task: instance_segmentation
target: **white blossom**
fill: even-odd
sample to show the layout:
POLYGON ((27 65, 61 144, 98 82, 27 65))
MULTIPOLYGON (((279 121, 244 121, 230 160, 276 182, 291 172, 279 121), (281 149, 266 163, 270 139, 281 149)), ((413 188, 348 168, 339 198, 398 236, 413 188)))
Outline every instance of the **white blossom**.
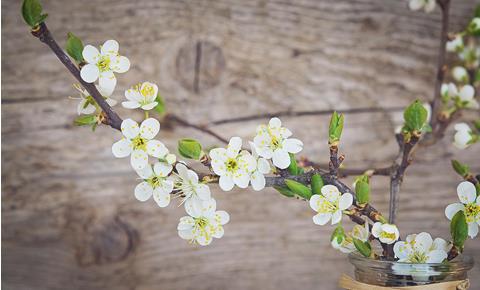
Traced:
POLYGON ((259 157, 254 144, 253 142, 249 142, 251 148, 252 154, 252 155, 256 161, 256 165, 254 170, 251 172, 250 177, 251 184, 253 189, 257 191, 262 190, 265 186, 266 181, 264 175, 270 173, 271 167, 270 169, 270 164, 267 159, 263 158, 264 157, 259 157))
POLYGON ((326 185, 321 188, 321 195, 316 194, 311 197, 309 202, 310 206, 313 210, 317 211, 317 213, 313 218, 313 222, 318 225, 324 225, 331 220, 331 225, 336 224, 340 222, 342 218, 342 211, 345 210, 351 206, 353 202, 353 198, 352 194, 347 192, 343 194, 339 191, 337 187, 333 185, 326 185))
POLYGON ((470 28, 472 32, 476 33, 480 32, 480 17, 476 17, 472 19, 469 25, 469 29, 470 28))
POLYGON ((203 246, 208 245, 212 242, 213 238, 221 238, 224 234, 223 224, 224 225, 229 222, 229 214, 225 211, 216 211, 216 203, 214 199, 210 199, 207 201, 202 202, 200 207, 193 206, 185 208, 189 216, 181 217, 177 228, 179 236, 183 239, 188 240, 193 243, 197 243, 203 246))
POLYGON ((112 152, 116 158, 123 158, 131 155, 131 166, 136 170, 140 170, 146 167, 148 163, 148 155, 158 158, 165 158, 168 153, 168 150, 162 142, 152 139, 156 136, 160 129, 160 124, 155 118, 148 118, 142 122, 140 128, 137 123, 131 119, 124 120, 121 125, 121 131, 124 137, 119 141, 112 145, 112 152))
POLYGON ((158 87, 156 84, 148 82, 144 82, 139 84, 138 84, 125 91, 125 96, 129 101, 122 102, 122 106, 126 108, 131 109, 141 108, 146 111, 155 108, 159 103, 155 101, 158 93, 158 87))
POLYGON ((455 66, 452 70, 452 75, 454 79, 458 82, 462 82, 464 83, 468 81, 469 76, 467 71, 464 67, 460 66, 455 66))
POLYGON ((447 257, 451 246, 443 238, 437 238, 433 240, 430 234, 425 232, 417 234, 412 234, 407 236, 405 241, 397 241, 394 246, 395 257, 399 259, 398 262, 405 263, 442 263, 447 257))
POLYGON ((281 126, 281 122, 279 118, 272 118, 267 125, 262 125, 258 126, 254 140, 258 155, 267 159, 272 159, 274 165, 281 169, 287 168, 290 164, 290 158, 289 153, 297 154, 303 149, 303 142, 294 138, 289 138, 292 134, 292 132, 286 128, 281 126))
POLYGON ((391 244, 398 240, 399 238, 399 231, 396 225, 392 224, 377 222, 373 225, 372 230, 372 235, 380 240, 380 242, 387 244, 391 244))
POLYGON ((464 46, 463 39, 461 35, 459 34, 457 35, 455 35, 455 37, 453 40, 447 41, 446 46, 446 50, 450 52, 460 52, 463 50, 464 46))
MULTIPOLYGON (((86 90, 82 88, 78 85, 74 85, 74 88, 80 92, 80 101, 77 107, 77 111, 78 115, 85 114, 93 114, 96 110, 96 102, 90 94, 86 90)), ((116 105, 117 101, 113 99, 109 98, 114 91, 109 91, 102 87, 96 85, 96 87, 100 94, 104 97, 106 102, 112 107, 116 105)))
POLYGON ((83 80, 88 83, 92 83, 99 79, 100 86, 108 90, 113 90, 116 85, 116 78, 114 73, 125 73, 130 67, 130 61, 126 57, 118 55, 119 46, 118 42, 114 40, 107 40, 101 47, 100 51, 92 45, 86 45, 83 50, 82 53, 84 59, 87 64, 82 67, 80 74, 83 80))
POLYGON ((475 96, 475 91, 472 85, 464 85, 461 89, 458 95, 459 101, 460 101, 462 106, 466 108, 475 109, 479 109, 480 107, 478 101, 474 98, 475 96))
POLYGON ((357 239, 363 242, 367 242, 370 234, 369 229, 369 225, 367 221, 363 226, 361 225, 355 225, 351 232, 345 234, 343 238, 340 243, 339 243, 337 238, 333 238, 331 242, 332 247, 344 253, 350 253, 355 251, 356 249, 353 243, 353 238, 357 239))
POLYGON ((213 170, 216 175, 220 176, 219 183, 220 188, 225 191, 229 191, 236 185, 241 188, 247 188, 250 181, 250 175, 256 168, 257 163, 255 159, 248 151, 242 150, 242 140, 238 137, 232 137, 229 142, 227 148, 218 148, 212 149, 209 153, 211 160, 211 165, 213 170))
POLYGON ((428 13, 432 12, 435 8, 436 4, 436 0, 409 0, 409 7, 410 9, 415 11, 419 10, 423 8, 426 13, 428 13))
POLYGON ((468 124, 461 122, 463 123, 459 123, 455 124, 454 128, 456 132, 454 136, 454 143, 453 143, 456 147, 460 149, 464 149, 471 145, 473 141, 473 138, 472 131, 468 124))
POLYGON ((454 203, 447 206, 445 210, 445 215, 450 221, 458 211, 464 211, 466 219, 468 226, 468 235, 472 238, 476 237, 478 233, 479 229, 480 221, 480 198, 477 197, 475 185, 473 183, 466 181, 462 181, 457 187, 457 194, 461 203, 454 203))
POLYGON ((175 179, 175 189, 179 190, 184 196, 185 207, 189 207, 193 206, 200 207, 201 202, 210 200, 211 194, 209 187, 205 184, 199 182, 199 178, 196 172, 187 168, 183 163, 177 163, 175 167, 179 177, 175 179))
POLYGON ((140 201, 147 201, 152 195, 155 201, 159 207, 166 207, 170 202, 170 194, 173 190, 174 184, 173 178, 169 175, 172 170, 172 165, 166 163, 160 162, 156 162, 153 166, 153 170, 151 165, 148 165, 142 169, 137 171, 137 174, 144 180, 136 186, 135 191, 135 197, 140 201))

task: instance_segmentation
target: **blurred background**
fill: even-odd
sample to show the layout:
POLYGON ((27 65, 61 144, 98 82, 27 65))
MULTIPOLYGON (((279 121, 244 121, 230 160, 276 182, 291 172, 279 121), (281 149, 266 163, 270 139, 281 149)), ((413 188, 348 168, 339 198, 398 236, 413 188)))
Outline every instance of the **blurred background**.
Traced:
MULTIPOLYGON (((314 213, 305 202, 285 198, 270 188, 263 191, 237 190, 226 193, 212 187, 219 208, 226 210, 232 215, 225 236, 208 247, 192 246, 177 236, 176 226, 184 211, 176 202, 162 210, 152 201, 140 204, 132 194, 138 178, 126 159, 115 159, 111 153, 111 144, 120 138, 119 132, 101 126, 94 134, 87 128, 73 127, 77 102, 67 97, 78 95, 72 86, 74 79, 45 45, 32 36, 20 16, 20 0, 3 0, 2 12, 2 289, 335 289, 340 273, 352 274, 352 269, 345 255, 332 249, 329 242, 332 226, 315 226, 311 219, 314 213)), ((427 101, 432 98, 440 29, 440 8, 430 14, 409 11, 406 1, 364 0, 297 1, 233 0, 203 1, 115 0, 105 1, 43 0, 43 7, 49 14, 47 25, 63 47, 67 32, 72 31, 86 43, 98 46, 108 39, 119 40, 121 54, 127 56, 133 65, 128 73, 119 75, 114 98, 124 100, 123 91, 135 83, 147 80, 158 84, 168 110, 196 124, 207 124, 218 119, 281 111, 371 108, 376 112, 348 113, 340 151, 346 154, 345 166, 352 168, 389 165, 397 152, 393 131, 402 121, 401 107, 418 98, 427 101), (201 65, 194 70, 197 57, 201 65)), ((443 213, 446 205, 457 200, 455 188, 460 180, 450 167, 450 159, 455 158, 468 163, 477 174, 480 169, 480 145, 461 152, 452 146, 453 133, 450 128, 445 139, 434 147, 417 151, 415 163, 408 169, 401 195, 398 224, 402 235, 424 231, 449 239, 449 225, 443 213)), ((301 154, 321 163, 327 163, 327 130, 329 114, 281 119, 306 145, 301 154)), ((178 138, 193 136, 207 146, 224 145, 212 137, 174 123, 163 122, 159 138, 174 152, 178 138)), ((451 31, 458 30, 468 23, 479 0, 454 0, 451 11, 451 31)), ((268 119, 210 127, 225 138, 237 135, 247 139, 253 138, 256 126, 268 119)), ((384 213, 388 207, 388 177, 373 177, 373 204, 384 213)), ((467 241, 467 251, 480 261, 479 239, 467 241)), ((480 287, 480 267, 475 267, 470 274, 474 289, 480 287)), ((117 106, 118 113, 125 118, 133 113, 117 106)), ((139 121, 142 115, 132 115, 139 121)))

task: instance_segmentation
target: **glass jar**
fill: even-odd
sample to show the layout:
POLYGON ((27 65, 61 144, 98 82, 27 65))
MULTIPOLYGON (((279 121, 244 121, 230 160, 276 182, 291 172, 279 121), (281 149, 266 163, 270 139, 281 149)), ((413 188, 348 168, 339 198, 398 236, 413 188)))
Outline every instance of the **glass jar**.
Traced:
POLYGON ((400 263, 392 261, 376 260, 366 258, 356 253, 349 254, 349 261, 354 265, 355 279, 360 282, 372 285, 393 287, 396 286, 416 286, 443 282, 463 280, 467 278, 467 272, 473 267, 474 263, 473 258, 469 256, 461 255, 448 263, 420 264, 400 263))

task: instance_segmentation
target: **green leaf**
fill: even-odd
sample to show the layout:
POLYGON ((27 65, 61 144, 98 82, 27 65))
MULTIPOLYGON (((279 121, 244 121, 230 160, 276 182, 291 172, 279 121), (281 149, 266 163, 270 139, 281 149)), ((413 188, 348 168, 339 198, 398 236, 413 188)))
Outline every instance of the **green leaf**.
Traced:
POLYGON ((369 242, 364 242, 358 239, 354 238, 353 237, 353 241, 354 245, 359 252, 365 257, 367 257, 367 258, 371 256, 371 246, 369 242))
POLYGON ((355 186, 356 198, 358 203, 361 204, 365 204, 369 202, 370 194, 370 188, 369 183, 364 181, 365 180, 360 180, 356 182, 355 186))
POLYGON ((330 236, 330 241, 332 241, 335 239, 337 239, 337 243, 340 245, 345 237, 345 233, 344 228, 340 225, 338 225, 334 230, 332 233, 331 238, 330 236))
POLYGON ((195 139, 191 139, 185 138, 187 139, 182 139, 178 141, 178 151, 181 156, 185 158, 190 159, 199 160, 203 154, 202 147, 200 143, 196 140, 195 139))
POLYGON ((154 109, 157 113, 161 115, 162 114, 166 112, 165 102, 164 101, 162 96, 158 93, 155 101, 158 103, 156 107, 154 109))
POLYGON ((81 115, 74 120, 74 125, 78 126, 93 125, 97 123, 97 117, 94 115, 81 115))
POLYGON ((473 124, 476 129, 476 130, 480 132, 480 120, 476 120, 472 122, 474 123, 473 124))
POLYGON ((298 169, 297 162, 295 156, 295 154, 291 153, 289 153, 290 160, 290 164, 288 168, 289 173, 292 175, 298 175, 298 169))
POLYGON ((458 211, 454 216, 451 221, 450 227, 451 237, 452 235, 453 244, 461 250, 463 249, 464 243, 468 236, 468 226, 464 212, 465 211, 458 211))
POLYGON ((329 127, 329 144, 334 145, 336 145, 340 140, 341 135, 343 130, 344 122, 344 116, 343 114, 339 114, 335 111, 334 111, 331 117, 329 127))
POLYGON ((455 160, 451 160, 451 162, 452 166, 456 173, 457 173, 461 176, 464 177, 468 175, 470 170, 468 165, 460 163, 459 161, 455 160))
POLYGON ((285 179, 285 183, 290 190, 295 194, 302 198, 309 200, 312 195, 312 191, 308 187, 303 184, 293 180, 289 179, 285 179))
POLYGON ((293 197, 295 196, 294 192, 293 192, 287 188, 286 187, 278 186, 273 186, 273 188, 283 195, 287 197, 293 197))
POLYGON ((41 23, 47 18, 47 14, 42 14, 42 7, 39 1, 37 0, 24 0, 22 6, 22 15, 24 19, 24 20, 29 26, 33 28, 37 26, 41 23))
POLYGON ((313 194, 321 194, 321 189, 324 185, 324 182, 320 174, 316 173, 317 174, 312 175, 311 180, 311 190, 313 194))
POLYGON ((405 128, 409 131, 416 131, 420 132, 423 129, 427 119, 428 113, 427 111, 419 100, 416 100, 406 108, 404 112, 405 128))
POLYGON ((83 57, 82 53, 84 47, 82 41, 76 36, 72 33, 70 31, 67 35, 66 50, 69 55, 78 63, 79 63, 83 61, 83 57))
POLYGON ((480 17, 480 4, 478 4, 475 9, 474 12, 474 17, 480 17))

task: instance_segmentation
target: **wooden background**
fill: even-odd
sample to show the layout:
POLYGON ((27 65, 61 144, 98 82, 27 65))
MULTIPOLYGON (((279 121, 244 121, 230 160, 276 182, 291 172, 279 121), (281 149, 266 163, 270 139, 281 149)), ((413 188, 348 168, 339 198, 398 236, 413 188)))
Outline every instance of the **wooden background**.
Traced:
MULTIPOLYGON (((204 248, 192 246, 177 237, 176 226, 184 211, 174 202, 168 209, 159 209, 153 202, 141 203, 134 200, 133 189, 137 181, 127 160, 115 159, 111 153, 111 144, 121 136, 109 128, 100 128, 94 134, 89 129, 72 127, 77 102, 66 97, 77 94, 71 86, 74 80, 46 47, 31 36, 20 17, 20 0, 3 0, 2 5, 2 289, 336 289, 337 279, 342 272, 351 273, 351 267, 344 255, 329 248, 329 238, 332 227, 318 227, 310 220, 314 213, 305 202, 286 199, 270 189, 261 192, 235 190, 226 194, 213 187, 218 206, 231 214, 225 237, 204 248)), ((87 43, 97 45, 110 38, 119 40, 121 53, 129 57, 133 64, 127 75, 120 75, 115 97, 121 101, 125 88, 141 80, 150 80, 158 84, 170 110, 197 124, 228 117, 283 110, 371 108, 404 106, 416 98, 431 99, 440 22, 439 8, 431 15, 408 11, 405 1, 382 0, 302 1, 231 0, 203 1, 113 0, 106 1, 44 0, 44 7, 49 14, 48 25, 63 46, 67 31, 73 31, 87 43), (201 65, 196 77, 194 68, 197 46, 201 46, 201 65)), ((408 170, 401 197, 399 227, 403 235, 423 231, 448 238, 448 223, 443 213, 444 206, 456 200, 455 186, 460 181, 450 168, 450 158, 458 158, 480 171, 480 145, 461 152, 451 146, 452 130, 436 148, 418 151, 417 162, 408 170)), ((341 151, 347 154, 346 166, 388 165, 397 151, 392 132, 401 121, 401 112, 381 112, 372 114, 348 114, 341 151)), ((306 145, 303 154, 314 160, 327 162, 326 132, 328 116, 282 119, 306 145)), ((174 151, 176 138, 196 137, 206 145, 219 145, 215 139, 179 126, 161 129, 160 138, 174 151)), ((453 30, 466 24, 478 0, 453 0, 451 16, 453 30)), ((215 131, 228 138, 234 135, 252 139, 258 121, 213 127, 215 131)), ((384 212, 387 208, 387 178, 376 176, 373 180, 373 203, 384 212)), ((467 251, 480 261, 480 241, 468 240, 467 251)), ((480 271, 478 266, 470 274, 474 289, 480 288, 480 271)), ((120 115, 125 117, 132 113, 118 108, 120 115)))

